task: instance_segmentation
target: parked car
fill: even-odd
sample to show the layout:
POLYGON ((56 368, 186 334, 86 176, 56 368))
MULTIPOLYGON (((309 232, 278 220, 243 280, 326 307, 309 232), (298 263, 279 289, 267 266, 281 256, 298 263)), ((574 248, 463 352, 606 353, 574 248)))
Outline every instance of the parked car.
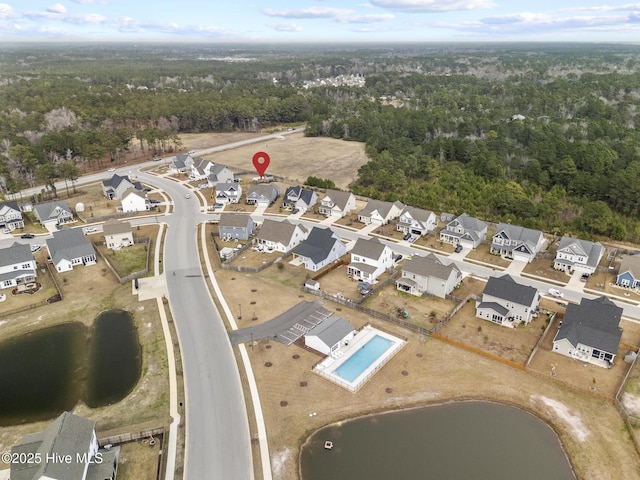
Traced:
POLYGON ((192 150, 188 151, 188 154, 191 155, 195 154, 195 150, 192 150))
POLYGON ((157 162, 162 160, 162 158, 158 157, 157 157, 152 160, 155 162, 157 162))
POLYGON ((585 282, 589 279, 590 275, 587 273, 583 273, 581 276, 580 280, 583 282, 585 282))
POLYGON ((560 291, 556 289, 552 288, 551 287, 548 291, 549 295, 559 298, 563 298, 564 296, 564 294, 560 291))
POLYGON ((403 240, 405 240, 405 241, 410 239, 412 235, 410 234, 412 233, 407 233, 403 236, 403 240))
POLYGON ((85 227, 84 232, 87 233, 91 233, 99 231, 97 227, 85 227))
POLYGON ((188 194, 185 194, 185 198, 188 199, 191 197, 190 194, 186 193, 188 194))
POLYGON ((292 210, 292 214, 297 214, 299 211, 299 209, 297 208, 293 208, 292 210))
POLYGON ((112 167, 113 168, 110 168, 106 171, 111 172, 115 172, 116 170, 116 169, 112 167))
POLYGON ((394 259, 395 264, 396 263, 400 262, 403 258, 403 255, 402 254, 398 254, 394 259))
POLYGON ((31 239, 35 237, 35 235, 34 234, 26 233, 24 234, 22 234, 20 238, 25 239, 31 239))
POLYGON ((33 245, 32 244, 30 248, 32 253, 34 253, 40 250, 42 245, 36 244, 33 245))
POLYGON ((463 247, 459 244, 457 245, 456 246, 454 250, 455 253, 460 253, 463 249, 463 247))
POLYGON ((4 234, 9 234, 11 233, 9 229, 8 228, 4 228, 3 231, 4 234))
POLYGON ((213 208, 216 209, 220 209, 224 207, 224 204, 220 203, 214 203, 213 208))

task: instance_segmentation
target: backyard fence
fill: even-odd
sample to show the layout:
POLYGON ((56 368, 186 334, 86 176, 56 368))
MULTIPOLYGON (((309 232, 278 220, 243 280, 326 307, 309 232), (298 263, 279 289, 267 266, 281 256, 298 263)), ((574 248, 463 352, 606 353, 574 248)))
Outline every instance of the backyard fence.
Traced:
MULTIPOLYGON (((150 253, 152 249, 152 240, 147 237, 139 239, 138 243, 146 244, 146 256, 145 267, 144 269, 130 274, 123 277, 121 277, 115 268, 111 264, 99 248, 94 248, 96 250, 107 266, 118 280, 121 285, 135 279, 144 277, 148 275, 149 269, 150 253)), ((100 242, 93 242, 96 247, 97 247, 103 244, 100 242)))

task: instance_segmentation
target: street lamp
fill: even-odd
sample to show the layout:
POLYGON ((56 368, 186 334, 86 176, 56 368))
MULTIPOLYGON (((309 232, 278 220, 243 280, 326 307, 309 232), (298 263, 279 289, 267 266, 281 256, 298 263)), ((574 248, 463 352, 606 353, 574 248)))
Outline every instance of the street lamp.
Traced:
POLYGON ((239 304, 239 311, 238 320, 241 320, 242 318, 241 308, 241 304, 239 304))

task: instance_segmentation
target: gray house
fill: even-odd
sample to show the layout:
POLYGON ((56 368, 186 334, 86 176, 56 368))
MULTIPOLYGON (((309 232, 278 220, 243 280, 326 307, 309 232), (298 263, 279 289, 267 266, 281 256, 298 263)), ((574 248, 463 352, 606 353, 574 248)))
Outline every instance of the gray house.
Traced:
POLYGON ((142 192, 142 185, 138 182, 132 182, 128 176, 122 176, 115 174, 109 179, 102 181, 102 188, 104 196, 108 199, 122 199, 124 194, 128 189, 133 188, 142 192))
POLYGON ((622 333, 622 329, 619 326, 623 310, 606 297, 601 297, 593 300, 583 298, 579 305, 570 303, 567 307, 563 321, 553 341, 553 351, 569 357, 603 367, 611 367, 618 350, 622 333))
POLYGON ((120 447, 100 451, 95 431, 95 422, 80 417, 65 411, 51 423, 44 431, 27 435, 16 445, 11 448, 11 452, 18 460, 24 457, 25 461, 11 462, 10 479, 15 480, 116 480, 120 447), (70 455, 71 461, 63 461, 66 457, 70 455), (41 461, 26 461, 37 458, 41 461))
POLYGON ((317 203, 318 199, 318 196, 316 192, 310 189, 305 189, 299 186, 291 186, 286 189, 283 198, 283 207, 287 208, 288 207, 295 208, 302 211, 306 211, 317 203))
POLYGON ((171 173, 177 174, 178 173, 185 173, 189 171, 193 163, 193 159, 191 155, 185 154, 179 154, 172 158, 169 169, 171 173))
POLYGON ((500 223, 493 238, 490 250, 492 253, 499 254, 502 258, 531 263, 541 249, 544 243, 544 237, 541 231, 504 223, 500 223))
POLYGON ((383 225, 396 218, 398 218, 405 206, 399 201, 393 202, 387 202, 373 199, 368 201, 367 205, 358 214, 358 221, 366 224, 383 225))
POLYGON ((437 227, 437 218, 433 212, 431 211, 408 206, 401 212, 396 226, 397 230, 407 234, 426 235, 437 227))
POLYGON ((0 203, 0 229, 6 228, 13 231, 16 228, 24 228, 24 223, 21 211, 16 201, 14 201, 0 203))
POLYGON ((256 227, 256 226, 253 220, 249 215, 234 213, 222 213, 220 217, 219 226, 219 235, 222 240, 230 241, 237 240, 248 240, 252 235, 256 227))
POLYGON ((274 184, 250 184, 247 194, 246 201, 247 204, 253 204, 257 206, 269 206, 276 200, 279 194, 279 189, 274 184))
POLYGON ((52 202, 47 202, 34 205, 34 212, 39 222, 44 226, 48 226, 61 225, 73 221, 73 215, 71 210, 68 206, 65 201, 54 201, 52 202))
POLYGON ((341 242, 339 237, 329 228, 325 228, 313 227, 307 238, 296 247, 292 251, 293 256, 303 262, 306 269, 313 271, 317 271, 338 259, 346 253, 346 246, 341 242))
POLYGON ((208 168, 207 179, 210 186, 223 183, 230 183, 234 182, 235 178, 233 172, 229 168, 224 165, 219 164, 211 163, 208 168))
POLYGON ((46 240, 47 249, 52 262, 56 269, 59 273, 70 271, 77 265, 92 265, 96 264, 96 253, 90 241, 86 238, 81 229, 77 228, 75 229, 69 229, 53 232, 53 238, 46 240))
POLYGON ((538 291, 532 287, 516 283, 514 279, 507 274, 500 277, 490 277, 485 287, 481 300, 476 302, 476 316, 503 326, 514 328, 521 322, 528 324, 536 314, 540 298, 538 291))
POLYGON ((305 226, 291 223, 287 220, 279 221, 269 219, 265 219, 257 232, 256 237, 258 244, 258 248, 269 251, 277 251, 285 253, 297 246, 306 238, 309 232, 305 226))
POLYGON ((22 244, 15 242, 9 247, 0 249, 0 289, 10 288, 35 281, 37 274, 36 263, 29 244, 22 244))
POLYGON ((459 244, 464 248, 475 249, 486 239, 487 229, 487 224, 474 217, 471 217, 464 213, 462 215, 450 221, 444 229, 440 231, 440 241, 456 245, 459 244))
POLYGON ((341 346, 346 345, 354 336, 357 330, 347 320, 342 317, 336 316, 331 316, 322 321, 321 323, 314 327, 304 336, 305 342, 305 346, 309 347, 325 355, 329 355, 334 356, 336 352, 341 346))
POLYGON ((462 275, 459 269, 452 263, 448 265, 443 264, 433 253, 426 256, 421 256, 415 255, 410 259, 406 261, 402 269, 401 276, 396 282, 397 289, 418 296, 425 294, 446 298, 462 280, 462 275))
POLYGON ((554 262, 554 269, 561 270, 571 274, 574 271, 590 274, 594 273, 604 253, 604 247, 598 242, 593 242, 564 236, 561 240, 558 248, 554 262))
POLYGON ((334 217, 341 218, 351 213, 356 207, 356 202, 355 197, 352 193, 336 190, 329 190, 326 191, 319 208, 319 213, 328 217, 334 217))

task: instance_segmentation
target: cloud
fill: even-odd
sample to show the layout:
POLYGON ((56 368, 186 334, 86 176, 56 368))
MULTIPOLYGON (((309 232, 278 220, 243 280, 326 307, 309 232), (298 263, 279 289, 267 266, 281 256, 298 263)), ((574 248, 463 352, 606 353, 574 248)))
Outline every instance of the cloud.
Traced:
POLYGON ((394 19, 394 15, 390 14, 370 14, 366 15, 351 15, 336 19, 338 21, 344 23, 375 23, 389 21, 394 19))
POLYGON ((569 11, 573 12, 592 11, 607 12, 626 11, 640 11, 640 3, 631 4, 617 5, 613 6, 605 5, 589 7, 580 7, 566 8, 560 10, 562 11, 569 11))
POLYGON ((454 11, 484 9, 497 6, 497 4, 490 0, 369 0, 373 6, 393 11, 413 13, 425 13, 454 11))
POLYGON ((47 7, 47 12, 59 14, 63 14, 66 13, 66 9, 62 4, 58 3, 48 8, 47 7))
POLYGON ((16 16, 16 15, 11 6, 7 4, 1 3, 0 4, 0 19, 6 19, 11 18, 16 16))
POLYGON ((303 30, 302 27, 301 27, 294 22, 286 22, 288 23, 268 24, 268 26, 276 31, 281 32, 299 32, 303 30))
POLYGON ((70 0, 74 3, 81 4, 91 4, 106 3, 102 0, 70 0))
POLYGON ((310 8, 296 9, 263 9, 262 13, 268 16, 285 18, 308 19, 315 19, 319 18, 326 19, 334 19, 343 17, 355 13, 355 11, 351 9, 344 9, 324 7, 308 7, 310 8))

